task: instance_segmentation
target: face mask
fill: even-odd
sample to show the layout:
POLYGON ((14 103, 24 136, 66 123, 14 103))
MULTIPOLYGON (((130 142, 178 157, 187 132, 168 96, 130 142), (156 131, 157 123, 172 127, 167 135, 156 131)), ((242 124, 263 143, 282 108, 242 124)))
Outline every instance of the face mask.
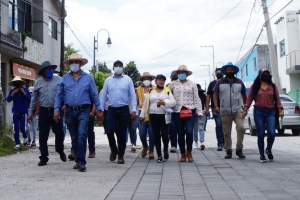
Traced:
POLYGON ((143 83, 143 85, 147 87, 148 86, 150 85, 150 80, 144 80, 143 83))
POLYGON ((185 73, 183 74, 178 74, 178 79, 181 80, 185 80, 186 78, 186 74, 185 73))
POLYGON ((227 72, 226 75, 228 78, 233 78, 234 76, 234 72, 227 72))
POLYGON ((70 70, 73 72, 78 72, 80 68, 79 69, 79 64, 74 63, 70 65, 70 70))
POLYGON ((52 69, 47 71, 46 70, 45 76, 49 78, 52 78, 53 77, 53 73, 54 73, 52 69))
POLYGON ((268 75, 261 75, 261 79, 260 77, 261 81, 266 82, 270 82, 271 81, 271 77, 268 75))
POLYGON ((123 68, 119 67, 115 67, 114 69, 114 73, 117 74, 122 74, 123 68))
POLYGON ((163 89, 165 87, 157 86, 159 85, 155 86, 159 89, 163 89))
POLYGON ((217 73, 216 75, 217 79, 219 79, 223 78, 223 74, 221 73, 217 73))

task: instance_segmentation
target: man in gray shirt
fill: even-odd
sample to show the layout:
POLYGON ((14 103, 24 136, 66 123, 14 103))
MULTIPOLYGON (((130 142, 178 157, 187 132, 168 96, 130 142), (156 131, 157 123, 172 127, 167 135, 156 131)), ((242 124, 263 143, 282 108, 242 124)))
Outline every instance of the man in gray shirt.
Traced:
POLYGON ((54 70, 57 66, 52 64, 48 61, 42 62, 41 68, 38 74, 42 76, 36 80, 33 91, 30 105, 28 121, 31 123, 33 112, 36 108, 38 100, 40 104, 39 121, 38 120, 39 131, 39 140, 41 156, 39 158, 41 159, 37 166, 42 166, 46 165, 49 159, 48 147, 47 143, 49 135, 50 129, 52 126, 52 130, 55 135, 55 149, 60 155, 60 159, 64 162, 66 162, 66 156, 64 152, 64 142, 63 123, 62 118, 55 122, 53 118, 54 112, 54 105, 56 93, 58 87, 60 83, 60 77, 53 74, 54 70))

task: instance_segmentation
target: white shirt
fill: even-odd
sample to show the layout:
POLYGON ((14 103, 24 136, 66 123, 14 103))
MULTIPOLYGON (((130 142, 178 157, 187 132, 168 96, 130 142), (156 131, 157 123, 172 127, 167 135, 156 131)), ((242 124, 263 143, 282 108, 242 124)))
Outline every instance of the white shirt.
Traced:
POLYGON ((156 90, 154 90, 150 98, 150 106, 149 113, 152 114, 165 114, 165 111, 163 106, 157 107, 157 102, 160 100, 164 101, 166 98, 166 96, 164 92, 162 90, 159 94, 156 90))

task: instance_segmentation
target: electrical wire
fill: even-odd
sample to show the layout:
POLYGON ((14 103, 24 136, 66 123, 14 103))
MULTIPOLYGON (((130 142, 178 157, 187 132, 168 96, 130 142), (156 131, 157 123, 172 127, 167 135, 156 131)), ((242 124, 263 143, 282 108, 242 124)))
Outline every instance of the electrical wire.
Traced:
MULTIPOLYGON (((55 14, 43 8, 36 4, 35 4, 28 0, 22 0, 23 2, 28 4, 37 9, 49 14, 59 18, 61 18, 61 16, 55 14)), ((2 0, 1 1, 2 3, 2 0)))
POLYGON ((254 0, 253 7, 252 5, 251 11, 247 25, 245 33, 243 39, 240 49, 238 55, 236 59, 236 63, 237 62, 243 46, 245 39, 248 29, 252 14, 255 7, 256 0, 254 0))

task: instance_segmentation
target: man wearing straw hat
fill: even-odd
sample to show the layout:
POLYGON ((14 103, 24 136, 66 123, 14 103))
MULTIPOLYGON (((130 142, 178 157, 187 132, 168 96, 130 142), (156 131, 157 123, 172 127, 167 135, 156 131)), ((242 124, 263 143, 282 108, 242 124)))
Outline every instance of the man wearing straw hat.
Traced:
MULTIPOLYGON (((54 113, 54 120, 57 121, 63 117, 60 113, 60 107, 63 101, 66 106, 66 110, 65 115, 67 125, 71 136, 72 142, 72 148, 74 151, 76 157, 75 161, 76 163, 73 169, 77 169, 82 172, 86 170, 86 154, 87 138, 89 118, 94 116, 90 116, 90 108, 92 104, 95 104, 97 111, 101 110, 100 109, 100 103, 97 92, 95 82, 92 77, 92 76, 82 70, 81 71, 81 67, 88 63, 88 60, 77 53, 72 53, 69 59, 64 60, 64 64, 69 65, 71 72, 63 76, 59 85, 55 100, 54 113)), ((97 112, 97 116, 99 117, 99 112, 97 112)))
POLYGON ((43 76, 36 80, 34 87, 29 111, 29 115, 28 120, 30 124, 33 119, 34 112, 37 108, 39 103, 39 119, 38 123, 39 127, 39 147, 41 155, 39 160, 38 166, 42 166, 46 165, 49 160, 48 144, 47 143, 49 136, 51 126, 52 130, 55 135, 55 148, 56 152, 60 154, 60 159, 64 162, 66 162, 66 156, 64 152, 64 144, 63 122, 61 119, 56 122, 53 120, 54 110, 54 105, 56 93, 61 77, 54 75, 54 71, 57 67, 56 65, 52 65, 49 61, 44 61, 41 65, 41 69, 39 70, 38 75, 43 76))
POLYGON ((10 91, 6 99, 8 103, 9 102, 13 101, 12 113, 13 125, 15 143, 15 147, 14 147, 17 151, 20 147, 20 141, 19 134, 20 130, 23 135, 23 141, 24 145, 27 145, 27 137, 26 133, 27 127, 27 121, 28 107, 30 100, 31 96, 28 89, 21 85, 25 85, 25 81, 22 80, 19 76, 15 76, 13 80, 9 83, 10 86, 14 86, 14 88, 10 90, 10 91))

